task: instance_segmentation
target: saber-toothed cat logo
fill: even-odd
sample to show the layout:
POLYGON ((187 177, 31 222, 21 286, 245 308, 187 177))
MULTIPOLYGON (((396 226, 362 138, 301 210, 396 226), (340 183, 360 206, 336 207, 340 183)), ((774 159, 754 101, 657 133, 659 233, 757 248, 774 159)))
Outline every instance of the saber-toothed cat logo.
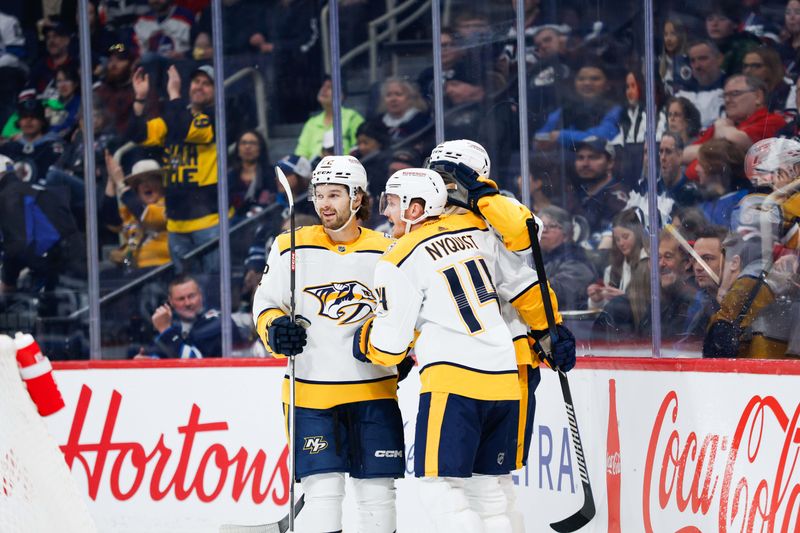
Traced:
POLYGON ((344 282, 337 282, 305 288, 304 291, 316 297, 320 303, 319 315, 338 321, 340 325, 359 323, 373 312, 376 301, 372 291, 363 284, 357 281, 346 281, 344 282))

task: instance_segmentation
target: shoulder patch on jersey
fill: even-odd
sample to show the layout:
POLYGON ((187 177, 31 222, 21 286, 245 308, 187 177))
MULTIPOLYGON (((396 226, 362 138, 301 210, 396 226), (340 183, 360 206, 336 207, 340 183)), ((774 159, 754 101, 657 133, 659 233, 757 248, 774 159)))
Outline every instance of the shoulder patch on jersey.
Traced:
POLYGON ((304 292, 316 297, 320 304, 318 315, 337 321, 341 325, 345 325, 358 323, 367 318, 373 311, 376 300, 371 290, 359 281, 353 281, 335 282, 305 288, 304 292))

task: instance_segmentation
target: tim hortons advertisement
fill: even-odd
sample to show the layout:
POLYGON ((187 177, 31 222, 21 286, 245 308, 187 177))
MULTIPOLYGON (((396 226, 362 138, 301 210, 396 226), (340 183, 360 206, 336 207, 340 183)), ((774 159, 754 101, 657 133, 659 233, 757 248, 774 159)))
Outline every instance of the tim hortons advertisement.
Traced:
MULTIPOLYGON (((602 532, 800 532, 800 366, 792 363, 583 358, 569 378, 597 514, 581 531, 602 532)), ((288 512, 288 457, 279 401, 279 387, 285 369, 263 361, 219 361, 198 366, 153 362, 132 367, 110 364, 59 365, 56 377, 68 407, 47 419, 101 532, 215 532, 222 523, 255 524, 277 521, 288 512)), ((550 531, 549 525, 574 513, 585 503, 580 474, 558 378, 551 370, 542 370, 528 466, 515 473, 518 506, 524 513, 528 532, 550 531)), ((431 531, 416 490, 413 467, 418 376, 414 372, 400 386, 400 401, 405 420, 407 478, 398 482, 398 530, 404 533, 431 531)), ((354 530, 355 509, 346 499, 345 530, 354 530)))

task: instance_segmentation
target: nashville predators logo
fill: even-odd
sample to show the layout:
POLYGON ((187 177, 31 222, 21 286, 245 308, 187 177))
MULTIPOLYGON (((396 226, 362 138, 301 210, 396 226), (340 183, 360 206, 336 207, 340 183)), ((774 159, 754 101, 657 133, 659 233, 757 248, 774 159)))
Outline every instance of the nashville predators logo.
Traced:
POLYGON ((373 312, 376 301, 372 291, 358 281, 348 281, 344 282, 336 282, 328 284, 305 288, 304 292, 311 294, 319 300, 320 304, 319 315, 338 321, 340 325, 359 323, 373 312))

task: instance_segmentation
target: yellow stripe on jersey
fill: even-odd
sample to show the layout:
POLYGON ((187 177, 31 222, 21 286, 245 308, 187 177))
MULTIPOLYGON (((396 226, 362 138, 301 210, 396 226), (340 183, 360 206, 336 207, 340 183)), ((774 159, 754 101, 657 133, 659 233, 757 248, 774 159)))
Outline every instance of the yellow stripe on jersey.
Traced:
MULTIPOLYGON (((529 286, 522 292, 510 300, 510 302, 520 315, 526 324, 533 330, 543 330, 548 329, 548 325, 544 309, 543 301, 540 287, 538 281, 529 286)), ((554 317, 557 324, 562 323, 562 318, 559 312, 557 298, 553 290, 548 283, 549 294, 553 309, 554 317)))
POLYGON ((168 129, 165 121, 161 118, 157 117, 146 122, 147 137, 141 144, 147 146, 159 146, 163 144, 166 138, 168 129))
POLYGON ((412 254, 416 248, 431 239, 445 237, 449 234, 455 234, 474 230, 489 231, 484 219, 470 212, 442 216, 425 221, 421 227, 403 236, 392 245, 382 259, 399 267, 408 256, 412 254))
POLYGON ((202 217, 186 220, 167 219, 167 231, 175 233, 187 233, 209 228, 219 224, 219 217, 218 213, 213 213, 202 217))
POLYGON ((384 366, 394 366, 402 362, 409 350, 407 349, 399 353, 388 352, 377 348, 370 342, 368 346, 367 358, 375 364, 378 364, 384 366))
POLYGON ((273 320, 281 316, 287 315, 282 310, 275 308, 267 308, 260 313, 256 322, 256 330, 264 345, 271 355, 277 358, 285 358, 285 355, 275 353, 269 345, 267 330, 273 320))
POLYGON ((537 368, 539 363, 537 358, 533 356, 528 336, 526 335, 521 335, 513 339, 514 346, 517 364, 518 366, 529 365, 537 368))
POLYGON ((428 422, 426 434, 424 476, 429 477, 438 477, 438 462, 441 433, 446 406, 449 394, 445 392, 432 392, 428 414, 428 422))
POLYGON ((519 413, 516 460, 516 470, 524 466, 522 463, 524 455, 525 441, 525 432, 527 421, 529 415, 528 410, 528 395, 529 391, 528 382, 528 373, 530 369, 528 365, 520 364, 518 367, 518 383, 521 397, 519 407, 519 413))
MULTIPOLYGON (((397 375, 391 375, 374 381, 351 383, 325 383, 296 380, 296 404, 300 407, 316 409, 328 409, 338 405, 371 400, 390 399, 397 399, 397 375)), ((282 402, 289 403, 289 380, 288 376, 284 378, 282 389, 282 402)))
POLYGON ((499 194, 489 196, 485 196, 478 200, 478 207, 481 214, 503 238, 506 248, 513 252, 518 252, 531 248, 530 238, 527 228, 527 219, 531 218, 531 212, 527 207, 516 201, 499 194))
MULTIPOLYGON (((295 238, 295 248, 321 248, 342 255, 353 253, 374 253, 383 254, 393 241, 382 233, 366 228, 361 228, 361 232, 355 240, 348 242, 336 242, 332 241, 321 225, 297 227, 295 238)), ((284 232, 276 238, 281 255, 290 250, 291 238, 290 232, 284 232)))
POLYGON ((439 362, 427 366, 420 370, 421 393, 430 392, 447 392, 474 399, 490 401, 505 400, 520 400, 520 395, 516 370, 505 372, 485 372, 475 369, 439 362))

